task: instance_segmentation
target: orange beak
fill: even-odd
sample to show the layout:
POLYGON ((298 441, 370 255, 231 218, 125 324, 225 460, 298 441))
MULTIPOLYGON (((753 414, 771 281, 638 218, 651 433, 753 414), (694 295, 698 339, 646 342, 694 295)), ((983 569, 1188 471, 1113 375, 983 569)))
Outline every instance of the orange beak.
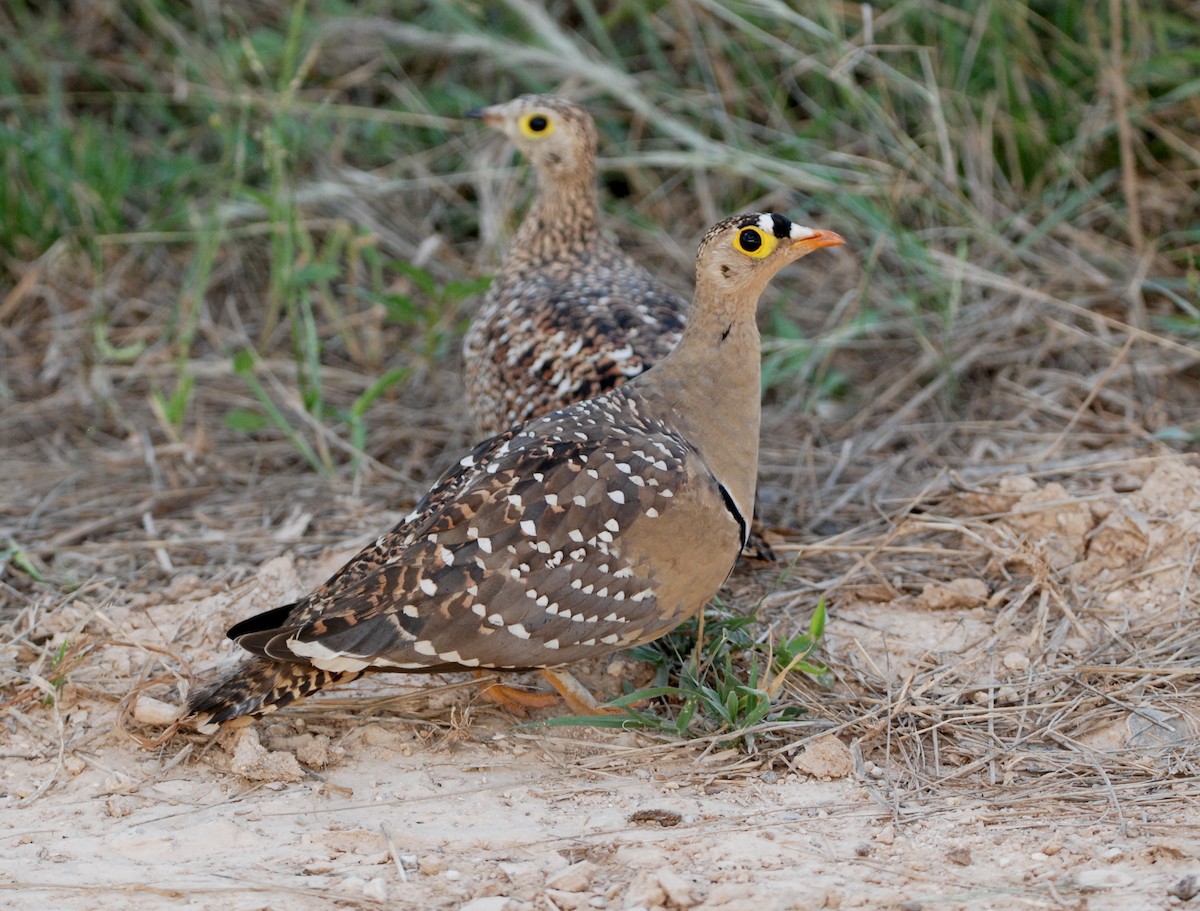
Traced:
POLYGON ((813 233, 807 237, 793 241, 791 249, 797 252, 802 252, 806 253, 821 248, 844 245, 846 242, 843 237, 833 231, 817 229, 813 229, 813 233))

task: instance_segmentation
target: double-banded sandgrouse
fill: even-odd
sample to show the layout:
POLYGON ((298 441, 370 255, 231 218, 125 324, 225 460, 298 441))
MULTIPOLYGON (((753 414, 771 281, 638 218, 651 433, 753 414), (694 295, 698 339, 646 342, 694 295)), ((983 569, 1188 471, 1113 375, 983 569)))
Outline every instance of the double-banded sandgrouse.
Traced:
POLYGON ((710 229, 698 247, 695 304, 677 349, 653 368, 615 390, 526 422, 481 443, 442 478, 410 514, 305 599, 248 619, 228 632, 255 657, 191 699, 187 710, 202 731, 239 716, 263 715, 326 686, 375 671, 426 672, 482 668, 541 671, 577 711, 595 707, 562 666, 657 638, 699 610, 726 579, 745 541, 755 488, 760 409, 760 348, 754 308, 767 282, 782 266, 816 249, 844 243, 838 235, 793 224, 781 215, 752 213, 728 219, 710 229))
MULTIPOLYGON (((596 186, 597 128, 588 111, 559 96, 526 95, 498 105, 478 109, 467 114, 502 132, 533 163, 538 190, 464 339, 464 378, 469 407, 482 433, 499 434, 515 424, 611 390, 662 360, 679 342, 691 305, 606 239, 599 224, 596 186)), ((746 554, 761 560, 775 559, 755 514, 746 554)))
POLYGON ((664 358, 680 340, 689 307, 688 302, 661 283, 602 235, 597 213, 596 173, 597 131, 592 117, 576 104, 555 96, 528 95, 469 113, 504 133, 535 167, 537 193, 464 339, 465 382, 469 405, 480 431, 499 434, 515 424, 610 390, 664 358))

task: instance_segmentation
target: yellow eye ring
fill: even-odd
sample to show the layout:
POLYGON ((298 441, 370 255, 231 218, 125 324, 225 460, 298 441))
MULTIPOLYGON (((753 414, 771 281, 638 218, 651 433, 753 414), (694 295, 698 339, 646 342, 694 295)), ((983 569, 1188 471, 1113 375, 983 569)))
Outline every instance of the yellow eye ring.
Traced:
POLYGON ((747 226, 738 231, 733 240, 733 246, 740 252, 753 258, 760 259, 768 257, 774 250, 778 241, 774 236, 765 232, 761 228, 754 226, 747 226))
POLYGON ((539 112, 533 112, 522 117, 518 124, 521 135, 533 139, 540 138, 550 135, 554 128, 554 121, 549 115, 539 112))

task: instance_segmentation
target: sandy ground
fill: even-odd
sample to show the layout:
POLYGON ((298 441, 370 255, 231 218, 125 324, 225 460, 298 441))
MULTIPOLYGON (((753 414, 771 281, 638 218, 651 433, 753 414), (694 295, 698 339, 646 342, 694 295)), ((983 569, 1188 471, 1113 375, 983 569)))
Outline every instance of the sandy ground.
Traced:
MULTIPOLYGON (((186 575, 161 592, 86 592, 38 618, 44 648, 9 642, 3 658, 53 690, 47 655, 85 635, 91 644, 55 700, 29 693, 4 714, 0 800, 0 906, 61 908, 456 908, 483 911, 577 909, 1039 908, 1108 909, 1200 907, 1200 795, 1196 765, 1195 636, 1182 635, 1195 612, 1195 565, 1200 549, 1200 468, 1173 458, 1114 475, 1121 483, 1065 486, 1020 478, 942 502, 941 513, 898 524, 880 546, 933 540, 979 571, 975 577, 849 585, 832 599, 826 658, 834 667, 875 669, 888 696, 875 725, 839 723, 835 712, 798 725, 787 748, 751 755, 713 741, 685 743, 629 732, 529 727, 480 699, 475 684, 460 678, 374 678, 250 727, 209 738, 183 732, 157 747, 142 747, 120 729, 152 739, 155 706, 145 695, 178 700, 181 651, 199 668, 237 658, 222 632, 235 619, 295 596, 326 574, 347 552, 336 548, 317 561, 275 557, 246 585, 186 575), (1172 623, 1181 656, 1174 690, 1111 691, 1082 725, 1064 711, 1060 726, 1074 763, 1002 728, 1007 685, 1015 707, 1064 670, 1095 659, 1098 631, 1132 640, 1158 619, 1172 623), (976 730, 997 747, 974 764, 964 761, 966 734, 916 772, 902 716, 926 714, 935 701, 988 708, 976 730), (1027 597, 1041 572, 1067 600, 1049 625, 1036 621, 1048 598, 1027 597), (969 691, 980 667, 991 668, 991 696, 969 691)), ((620 664, 593 669, 592 682, 613 691, 620 664)), ((845 697, 845 688, 810 696, 818 707, 845 697)))

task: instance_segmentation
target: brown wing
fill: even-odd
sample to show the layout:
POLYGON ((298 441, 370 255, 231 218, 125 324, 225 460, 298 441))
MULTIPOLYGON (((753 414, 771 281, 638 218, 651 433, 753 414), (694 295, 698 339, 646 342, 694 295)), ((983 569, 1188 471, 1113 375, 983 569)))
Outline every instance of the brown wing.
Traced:
POLYGON ((468 396, 478 424, 486 432, 494 432, 618 387, 664 358, 679 341, 690 305, 615 248, 598 247, 575 261, 499 275, 489 291, 481 311, 463 343, 468 396))
MULTIPOLYGON (((659 574, 652 549, 623 547, 623 540, 653 536, 656 522, 672 528, 674 513, 721 498, 720 488, 692 449, 664 428, 630 422, 631 414, 613 415, 627 400, 619 393, 537 420, 518 432, 494 440, 468 458, 432 492, 416 512, 300 606, 261 625, 251 621, 231 632, 247 650, 278 660, 309 662, 330 671, 385 670, 434 670, 463 667, 526 668, 552 666, 644 641, 662 633, 664 615, 678 619, 679 604, 660 605, 659 574)), ((730 532, 730 566, 736 553, 736 532, 730 532)))

